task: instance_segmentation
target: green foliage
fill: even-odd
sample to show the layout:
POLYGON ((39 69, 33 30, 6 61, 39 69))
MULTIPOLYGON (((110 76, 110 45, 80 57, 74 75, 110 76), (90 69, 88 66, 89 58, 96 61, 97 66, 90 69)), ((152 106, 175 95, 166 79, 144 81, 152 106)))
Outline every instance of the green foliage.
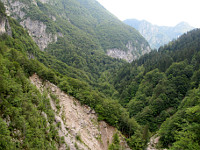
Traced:
POLYGON ((6 15, 5 10, 4 4, 0 1, 0 15, 1 17, 6 15))
MULTIPOLYGON (((97 2, 93 0, 77 1, 72 0, 70 1, 62 1, 62 5, 61 5, 55 9, 57 14, 60 14, 64 12, 66 13, 66 16, 64 16, 60 19, 66 19, 66 17, 69 18, 70 22, 76 27, 87 34, 89 36, 93 36, 90 38, 94 40, 96 45, 101 45, 101 47, 105 50, 112 48, 121 48, 125 50, 127 50, 126 49, 125 45, 129 42, 128 41, 134 42, 135 47, 140 47, 138 46, 140 45, 135 42, 136 39, 139 43, 143 43, 147 45, 147 43, 141 35, 134 29, 124 24, 116 18, 106 10, 97 2)), ((57 1, 57 5, 61 4, 59 3, 61 2, 57 1)), ((53 7, 49 5, 48 5, 48 7, 53 7)))
POLYGON ((183 35, 177 40, 175 40, 168 44, 160 47, 158 51, 153 51, 148 54, 146 54, 143 56, 137 61, 133 62, 133 64, 141 65, 145 65, 144 66, 147 72, 156 68, 157 68, 161 71, 166 71, 167 68, 174 62, 178 62, 186 60, 190 63, 192 63, 196 70, 199 66, 199 56, 199 37, 200 33, 199 29, 195 29, 183 35))
MULTIPOLYGON (((100 83, 97 84, 98 79, 102 73, 108 70, 112 73, 115 70, 119 69, 124 62, 119 60, 110 58, 111 57, 106 56, 105 51, 112 48, 118 48, 126 51, 127 49, 126 45, 130 41, 139 51, 135 52, 139 57, 141 54, 141 44, 148 47, 148 44, 144 38, 140 35, 138 31, 124 24, 106 10, 97 2, 93 0, 87 0, 83 1, 75 0, 66 1, 62 0, 58 0, 52 1, 48 3, 42 3, 39 1, 37 1, 37 5, 33 5, 30 1, 19 0, 24 3, 26 3, 29 7, 26 9, 22 9, 25 13, 25 18, 23 19, 29 18, 43 22, 47 27, 47 32, 52 34, 63 35, 58 37, 58 41, 49 45, 48 46, 45 51, 54 56, 55 58, 44 58, 45 56, 39 54, 40 61, 46 65, 50 65, 55 70, 64 74, 69 73, 68 69, 63 69, 60 65, 73 70, 69 77, 78 78, 75 72, 86 75, 86 78, 89 78, 87 82, 92 82, 91 85, 103 92, 108 96, 114 96, 108 90, 104 90, 100 83), (56 59, 65 62, 63 63, 54 60, 56 59), (54 61, 52 66, 51 59, 53 59, 54 61)), ((84 78, 83 77, 79 77, 79 80, 84 78)), ((114 93, 118 93, 115 90, 114 93)), ((109 76, 112 77, 112 74, 109 76)))
POLYGON ((113 79, 111 81, 121 96, 119 101, 123 106, 127 107, 131 117, 134 116, 138 122, 142 125, 149 125, 150 131, 156 131, 161 123, 168 117, 174 114, 177 110, 179 105, 186 95, 188 91, 192 88, 199 86, 199 61, 197 61, 199 57, 199 50, 200 48, 198 43, 200 30, 194 30, 182 36, 178 40, 171 43, 160 48, 158 52, 153 50, 150 54, 143 55, 140 59, 135 61, 130 65, 124 65, 121 70, 118 71, 117 76, 113 79))
POLYGON ((116 132, 113 136, 113 140, 111 144, 109 145, 108 150, 120 150, 121 149, 120 146, 120 141, 118 133, 116 132))
POLYGON ((74 145, 77 150, 79 150, 79 148, 76 142, 74 145))
MULTIPOLYGON (((5 35, 0 35, 0 113, 1 117, 0 124, 2 140, 0 140, 0 144, 5 147, 9 144, 10 148, 23 149, 57 149, 56 145, 62 145, 63 139, 58 136, 56 127, 53 123, 54 119, 54 114, 51 109, 47 93, 41 94, 30 84, 27 78, 36 72, 44 82, 47 80, 57 85, 64 91, 77 99, 83 104, 88 105, 97 112, 99 120, 103 120, 122 131, 122 133, 126 135, 128 143, 132 149, 144 149, 149 137, 149 130, 155 132, 159 129, 161 146, 173 149, 199 149, 199 92, 199 74, 200 54, 199 39, 200 29, 194 30, 182 36, 176 41, 162 47, 158 51, 154 51, 129 64, 122 61, 105 56, 104 50, 112 48, 118 48, 126 50, 126 44, 130 41, 138 48, 141 43, 148 45, 145 41, 135 30, 128 27, 117 20, 96 2, 92 0, 50 1, 50 3, 43 4, 38 1, 37 5, 31 5, 31 1, 21 0, 31 7, 24 12, 28 12, 25 17, 31 17, 31 19, 41 21, 47 25, 47 32, 55 34, 62 33, 63 37, 59 37, 56 43, 50 44, 44 52, 40 51, 27 32, 15 20, 8 18, 12 31, 12 37, 5 35), (57 19, 53 22, 49 16, 53 16, 57 19), (47 119, 41 114, 43 113, 47 114, 47 119), (47 128, 47 120, 50 124, 47 128)), ((118 139, 116 135, 109 149, 118 149, 118 139)), ((50 95, 52 99, 59 103, 54 95, 50 95)), ((74 145, 78 148, 77 144, 74 145)))
POLYGON ((161 127, 160 131, 159 132, 161 136, 161 141, 162 145, 166 147, 173 143, 172 147, 169 148, 172 149, 199 149, 200 143, 199 144, 200 134, 199 132, 200 122, 199 118, 200 114, 200 103, 199 98, 200 96, 199 91, 199 87, 198 89, 194 89, 190 91, 188 96, 184 98, 184 99, 180 105, 180 110, 172 117, 166 120, 161 127))
POLYGON ((0 140, 1 138, 0 143, 0 149, 3 150, 9 150, 14 148, 14 143, 12 141, 12 137, 10 136, 10 132, 5 121, 1 118, 0 119, 0 140))
MULTIPOLYGON (((76 48, 66 39, 59 38, 57 42, 54 44, 49 45, 48 50, 47 48, 48 53, 55 56, 58 60, 60 60, 70 66, 72 66, 88 73, 89 75, 90 80, 94 82, 94 83, 93 84, 98 86, 95 82, 96 82, 103 72, 107 71, 111 72, 115 69, 117 69, 125 62, 115 59, 111 58, 100 52, 94 50, 88 49, 90 48, 84 49, 76 48), (57 48, 58 46, 59 48, 59 49, 57 48)), ((83 43, 85 42, 80 42, 83 43)), ((84 46, 79 46, 82 47, 84 46)))
MULTIPOLYGON (((198 29, 187 33, 182 36, 176 41, 174 41, 160 48, 158 52, 154 51, 141 57, 140 59, 135 61, 129 65, 125 65, 118 71, 116 76, 111 81, 111 82, 117 90, 121 96, 119 102, 128 109, 130 116, 135 118, 140 125, 149 126, 149 130, 155 132, 160 128, 159 132, 161 137, 160 140, 160 144, 164 147, 170 147, 170 149, 199 149, 199 131, 199 117, 198 119, 199 103, 198 101, 199 97, 198 91, 199 91, 199 53, 200 48, 199 44, 200 38, 199 37, 200 30, 198 29)), ((142 136, 136 138, 135 134, 128 140, 131 147, 137 147, 136 143, 142 140, 142 136)), ((143 145, 142 142, 138 145, 143 145)))
POLYGON ((136 131, 135 135, 131 136, 127 141, 129 145, 132 149, 139 150, 143 150, 145 146, 145 140, 142 139, 142 137, 141 133, 137 132, 136 131))
POLYGON ((83 143, 83 142, 80 135, 76 135, 76 140, 82 143, 83 143))
MULTIPOLYGON (((56 149, 57 142, 59 146, 62 142, 62 139, 58 137, 56 127, 53 123, 54 119, 54 114, 50 106, 49 100, 46 92, 42 95, 28 82, 27 77, 28 77, 35 73, 45 82, 47 80, 59 86, 62 90, 78 99, 83 104, 87 104, 96 111, 99 117, 99 120, 104 120, 111 125, 116 127, 129 137, 133 135, 136 131, 140 132, 140 127, 137 123, 134 118, 129 118, 129 115, 125 109, 115 100, 113 100, 98 91, 99 90, 94 88, 97 83, 93 83, 90 73, 71 67, 62 62, 57 60, 52 56, 45 52, 41 52, 30 37, 29 37, 27 32, 15 21, 13 19, 9 18, 13 33, 13 37, 5 35, 0 36, 1 40, 0 45, 0 49, 2 72, 0 77, 2 84, 0 84, 1 95, 1 99, 6 102, 0 103, 1 110, 0 114, 4 114, 3 119, 8 116, 12 116, 12 128, 9 127, 10 133, 13 133, 16 128, 20 135, 15 135, 16 142, 15 144, 17 148, 26 149, 30 148, 43 149, 45 148, 50 149, 56 149), (21 137, 25 137, 25 143, 20 143, 21 137), (47 115, 47 119, 41 113, 43 112, 47 115), (51 125, 47 128, 47 120, 51 125)), ((123 62, 108 58, 104 60, 102 56, 101 63, 102 68, 97 68, 100 72, 107 71, 107 74, 111 74, 109 70, 116 69, 121 66, 117 66, 117 62, 123 62), (114 62, 113 68, 108 64, 105 69, 102 65, 105 64, 103 61, 113 62, 114 62)), ((100 81, 104 80, 105 85, 108 86, 107 91, 110 87, 115 88, 108 83, 108 76, 101 76, 100 81)), ((51 95, 52 99, 57 100, 54 95, 51 95)), ((108 91, 109 95, 113 92, 108 91)))
POLYGON ((51 93, 50 92, 50 96, 51 98, 54 102, 58 111, 60 111, 60 102, 56 95, 55 95, 51 93))
POLYGON ((51 149, 55 149, 53 142, 58 142, 58 134, 55 128, 48 129, 47 122, 48 120, 50 124, 52 126, 54 119, 54 114, 51 108, 49 100, 45 95, 41 95, 39 91, 33 86, 31 84, 26 77, 22 67, 19 63, 12 59, 14 57, 10 57, 14 51, 16 59, 21 56, 16 51, 11 49, 6 51, 1 51, 0 58, 0 77, 1 81, 0 86, 0 108, 1 119, 0 117, 1 134, 1 138, 0 142, 1 144, 1 148, 10 149, 45 149, 43 148, 51 149), (42 111, 47 114, 47 119, 42 115, 42 111), (7 124, 3 121, 4 119, 7 123, 7 124))

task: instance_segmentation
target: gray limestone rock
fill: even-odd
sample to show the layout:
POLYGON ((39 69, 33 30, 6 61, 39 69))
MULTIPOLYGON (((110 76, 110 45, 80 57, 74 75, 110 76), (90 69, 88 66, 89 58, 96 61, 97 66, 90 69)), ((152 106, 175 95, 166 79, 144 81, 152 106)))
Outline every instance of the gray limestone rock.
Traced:
POLYGON ((136 59, 140 57, 139 56, 143 55, 150 52, 151 50, 149 46, 146 46, 142 44, 140 48, 141 49, 141 53, 139 54, 137 49, 133 44, 133 43, 129 41, 126 46, 126 48, 129 50, 125 51, 120 49, 115 48, 113 49, 108 49, 107 51, 107 55, 112 57, 115 58, 123 59, 130 63, 131 62, 136 59))
POLYGON ((10 25, 8 19, 5 17, 1 17, 0 20, 0 35, 5 33, 11 36, 12 36, 12 33, 10 25))

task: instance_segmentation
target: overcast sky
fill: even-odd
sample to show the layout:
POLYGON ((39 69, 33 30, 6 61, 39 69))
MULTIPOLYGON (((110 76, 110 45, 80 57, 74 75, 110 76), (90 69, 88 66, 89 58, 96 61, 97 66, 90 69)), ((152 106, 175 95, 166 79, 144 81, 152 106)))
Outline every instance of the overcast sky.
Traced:
POLYGON ((170 26, 174 26, 180 22, 183 21, 187 22, 192 26, 200 28, 200 0, 96 0, 102 5, 113 14, 121 20, 130 19, 132 18, 140 20, 146 20, 152 23, 152 24, 170 26))

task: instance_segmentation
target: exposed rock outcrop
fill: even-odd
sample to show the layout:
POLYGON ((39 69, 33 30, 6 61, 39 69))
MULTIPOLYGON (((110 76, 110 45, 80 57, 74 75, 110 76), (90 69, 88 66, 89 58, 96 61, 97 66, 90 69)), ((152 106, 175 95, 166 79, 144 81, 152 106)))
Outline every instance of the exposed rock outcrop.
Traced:
POLYGON ((57 36, 56 34, 54 35, 51 33, 47 33, 46 31, 47 27, 43 22, 35 20, 36 21, 34 21, 29 18, 27 18, 20 22, 20 23, 24 28, 28 29, 29 35, 31 35, 31 36, 37 44, 41 50, 43 50, 47 47, 49 43, 54 42, 58 41, 57 40, 57 36))
MULTIPOLYGON (((28 5, 17 0, 18 1, 6 0, 2 0, 5 6, 7 15, 12 17, 20 21, 20 23, 24 28, 28 30, 29 34, 33 39, 39 47, 42 51, 43 50, 47 47, 49 43, 56 42, 58 36, 64 36, 60 33, 58 33, 54 34, 49 32, 47 32, 47 26, 44 22, 36 20, 32 20, 31 18, 26 16, 26 14, 24 10, 28 10, 29 8, 29 6, 28 5)), ((37 5, 37 2, 34 0, 31 2, 35 5, 37 5)), ((49 1, 47 0, 42 0, 41 2, 45 3, 49 1)), ((53 16, 51 16, 54 21, 57 19, 53 16)))
POLYGON ((12 34, 11 28, 8 20, 6 17, 1 17, 0 15, 0 35, 6 33, 11 36, 12 34))
MULTIPOLYGON (((93 110, 89 107, 85 105, 81 105, 77 100, 70 96, 69 96, 62 91, 56 86, 53 84, 49 82, 42 82, 42 81, 35 73, 30 79, 33 84, 41 91, 41 93, 48 89, 49 97, 52 109, 54 110, 55 114, 55 124, 60 124, 59 132, 59 136, 63 136, 66 144, 68 145, 71 150, 76 150, 78 145, 79 149, 90 150, 107 150, 110 143, 111 144, 112 143, 112 139, 113 135, 117 130, 113 127, 109 126, 105 121, 98 122, 97 115, 94 110, 93 110), (50 94, 50 93, 55 95, 59 100, 60 110, 61 111, 57 110, 55 102, 51 99, 50 94)), ((120 133, 121 142, 122 146, 126 149, 129 149, 122 135, 120 133)), ((65 144, 58 149, 66 149, 65 144)))
POLYGON ((48 3, 50 1, 48 0, 39 0, 43 3, 48 3))
POLYGON ((1 18, 0 16, 0 34, 6 33, 6 27, 5 29, 6 23, 6 19, 5 18, 1 18))
POLYGON ((128 51, 126 51, 119 49, 116 48, 112 49, 108 49, 107 51, 107 55, 112 57, 115 58, 123 59, 129 62, 129 63, 138 58, 139 58, 139 56, 146 54, 144 53, 149 53, 151 50, 149 46, 147 46, 147 47, 142 44, 140 50, 141 48, 141 52, 139 55, 137 48, 134 46, 133 46, 132 42, 128 42, 126 46, 127 50, 128 51))
POLYGON ((21 3, 21 2, 17 0, 18 1, 6 0, 2 0, 2 2, 3 2, 6 9, 6 13, 7 15, 12 17, 16 19, 23 19, 23 18, 25 15, 24 11, 22 11, 22 9, 26 9, 29 7, 23 3, 21 3))
POLYGON ((157 146, 159 142, 160 137, 156 134, 157 135, 152 136, 150 139, 149 144, 148 142, 146 150, 166 150, 168 149, 159 149, 161 148, 158 149, 157 146))
MULTIPOLYGON (((5 5, 6 9, 6 13, 17 20, 27 30, 41 50, 43 50, 51 43, 57 42, 57 39, 59 36, 64 37, 61 33, 56 33, 66 29, 63 29, 69 27, 69 31, 63 33, 64 34, 74 41, 79 38, 79 32, 71 32, 71 30, 75 30, 80 29, 80 36, 89 34, 93 37, 93 30, 96 35, 100 31, 100 33, 104 35, 103 31, 104 32, 110 31, 107 29, 104 31, 99 27, 98 22, 102 22, 100 18, 90 17, 95 15, 88 16, 89 20, 85 22, 81 15, 78 13, 82 12, 86 15, 86 14, 95 13, 87 8, 88 6, 81 2, 76 4, 74 2, 70 2, 66 3, 68 5, 67 9, 71 5, 74 5, 72 9, 77 7, 79 9, 75 9, 71 11, 78 11, 76 15, 76 12, 73 17, 70 15, 72 12, 65 9, 65 5, 63 12, 60 11, 64 8, 60 7, 61 4, 62 6, 65 2, 50 0, 33 0, 29 1, 19 0, 1 0, 5 5), (90 29, 85 28, 85 26, 89 25, 92 32, 90 33, 90 29), (53 6, 54 7, 46 7, 46 4, 53 6), (53 8, 60 10, 58 11, 52 11, 53 8), (76 17, 77 17, 79 21, 76 21, 73 18, 76 17), (85 10, 81 8, 85 6, 85 10), (72 23, 69 26, 68 23, 72 23), (35 13, 37 11, 40 13, 35 13), (84 32, 87 34, 82 34, 84 32), (95 32, 96 29, 98 32, 95 32)), ((120 30, 116 30, 117 34, 121 35, 123 36, 119 36, 119 41, 121 41, 121 46, 120 46, 114 41, 113 44, 117 48, 107 50, 107 54, 112 57, 124 59, 130 62, 139 57, 144 53, 146 53, 150 51, 148 44, 138 32, 134 31, 133 32, 130 27, 131 34, 127 35, 128 34, 122 35, 120 30), (125 43, 120 40, 123 38, 128 38, 133 43, 127 42, 127 49, 119 49, 119 47, 123 47, 125 43)), ((108 35, 109 36, 102 39, 98 36, 94 36, 95 40, 95 45, 99 46, 100 43, 103 49, 105 49, 104 47, 107 38, 111 41, 112 36, 108 35)), ((115 28, 124 26, 126 31, 129 32, 129 29, 125 27, 125 25, 120 21, 116 21, 115 28)), ((105 11, 98 3, 96 7, 95 3, 93 10, 97 8, 101 12, 105 11)), ((110 47, 113 47, 112 43, 107 45, 110 47)), ((110 14, 106 14, 111 18, 110 14)), ((114 20, 117 18, 113 18, 114 20)))

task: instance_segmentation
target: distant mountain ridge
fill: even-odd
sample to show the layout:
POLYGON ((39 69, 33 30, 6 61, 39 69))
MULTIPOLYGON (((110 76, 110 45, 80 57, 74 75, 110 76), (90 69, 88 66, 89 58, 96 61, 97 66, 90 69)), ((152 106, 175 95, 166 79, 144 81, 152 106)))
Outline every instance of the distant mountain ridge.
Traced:
POLYGON ((162 26, 154 25, 149 22, 145 20, 140 20, 142 21, 135 19, 128 19, 123 22, 133 27, 139 31, 146 39, 149 43, 152 49, 157 49, 161 46, 168 43, 170 41, 177 38, 178 37, 184 33, 193 29, 195 28, 189 25, 189 24, 185 22, 181 22, 175 26, 173 27, 166 26, 162 26))
POLYGON ((119 21, 107 20, 106 15, 97 13, 101 17, 98 25, 99 31, 94 30, 98 28, 90 24, 94 19, 84 18, 90 14, 96 15, 84 10, 93 9, 90 4, 96 0, 0 0, 0 150, 21 150, 25 149, 52 150, 90 150, 115 150, 164 149, 177 150, 181 149, 200 150, 200 33, 200 29, 195 29, 166 44, 158 49, 144 55, 130 63, 110 57, 106 55, 108 47, 113 55, 120 54, 125 56, 133 51, 143 54, 145 46, 150 46, 137 30, 119 21), (130 37, 134 30, 138 33, 130 37), (141 51, 138 51, 141 46, 141 51))

